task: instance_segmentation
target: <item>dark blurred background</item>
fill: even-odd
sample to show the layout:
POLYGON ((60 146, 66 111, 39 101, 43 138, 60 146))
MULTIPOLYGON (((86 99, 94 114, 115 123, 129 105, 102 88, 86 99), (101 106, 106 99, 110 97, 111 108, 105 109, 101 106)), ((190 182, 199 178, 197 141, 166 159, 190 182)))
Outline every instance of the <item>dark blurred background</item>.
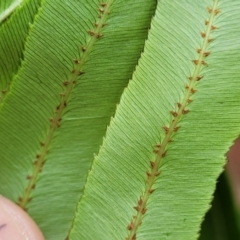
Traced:
POLYGON ((229 180, 230 183, 232 187, 232 191, 234 195, 234 202, 239 209, 240 207, 240 139, 237 139, 235 143, 230 150, 228 154, 228 162, 226 168, 229 180))
POLYGON ((226 165, 225 170, 220 176, 217 182, 216 190, 214 194, 214 198, 212 202, 212 206, 206 215, 201 227, 200 235, 199 240, 240 240, 240 139, 237 139, 227 154, 228 161, 226 165))

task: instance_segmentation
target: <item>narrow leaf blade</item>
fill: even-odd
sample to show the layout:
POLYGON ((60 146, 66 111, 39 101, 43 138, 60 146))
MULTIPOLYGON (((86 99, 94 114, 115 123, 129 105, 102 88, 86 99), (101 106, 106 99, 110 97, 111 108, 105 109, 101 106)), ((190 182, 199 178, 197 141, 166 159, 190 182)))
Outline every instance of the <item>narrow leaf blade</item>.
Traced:
POLYGON ((239 120, 240 114, 239 102, 240 72, 239 68, 240 50, 240 34, 237 30, 240 22, 240 2, 211 0, 199 1, 163 1, 158 2, 156 14, 153 20, 144 52, 132 80, 123 95, 115 116, 108 130, 104 143, 95 159, 87 181, 85 192, 79 204, 77 218, 71 235, 72 239, 135 239, 135 233, 138 239, 196 239, 204 213, 208 210, 217 178, 222 171, 225 160, 224 155, 238 135, 240 128, 239 120), (155 166, 159 166, 160 174, 155 166))

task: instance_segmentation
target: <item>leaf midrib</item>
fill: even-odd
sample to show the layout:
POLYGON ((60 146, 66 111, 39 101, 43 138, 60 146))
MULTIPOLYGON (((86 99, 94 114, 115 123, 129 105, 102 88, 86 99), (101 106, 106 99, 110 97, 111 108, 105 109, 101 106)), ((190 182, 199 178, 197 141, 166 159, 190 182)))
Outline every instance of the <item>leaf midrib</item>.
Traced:
POLYGON ((5 20, 8 16, 12 14, 15 9, 16 8, 24 1, 22 0, 14 0, 16 1, 12 2, 12 4, 0 14, 0 25, 1 23, 1 22, 5 20))

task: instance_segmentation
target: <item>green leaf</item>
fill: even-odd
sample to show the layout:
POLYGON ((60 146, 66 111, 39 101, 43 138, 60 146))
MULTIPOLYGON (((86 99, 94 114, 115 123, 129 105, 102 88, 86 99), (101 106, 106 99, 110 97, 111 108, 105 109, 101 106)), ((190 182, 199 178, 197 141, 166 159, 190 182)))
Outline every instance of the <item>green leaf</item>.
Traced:
MULTIPOLYGON (((123 90, 130 78, 140 56, 156 4, 156 0, 142 1, 136 0, 129 3, 122 1, 107 2, 107 5, 100 5, 98 0, 90 1, 52 1, 43 1, 27 36, 24 41, 24 49, 23 60, 20 69, 6 70, 10 73, 16 73, 11 81, 9 89, 0 106, 0 159, 1 163, 0 172, 0 193, 16 202, 30 214, 39 225, 47 239, 65 239, 71 227, 77 203, 82 193, 88 171, 92 162, 93 154, 97 152, 108 124, 123 90)), ((9 19, 8 33, 10 34, 10 26, 16 25, 21 19, 9 19)), ((8 65, 6 58, 0 60, 3 66, 8 65)), ((12 45, 18 44, 18 38, 14 36, 12 45)), ((1 84, 5 76, 1 74, 1 84)))
POLYGON ((177 0, 171 1, 163 0, 158 2, 156 14, 152 22, 145 48, 132 80, 123 95, 115 116, 111 123, 99 153, 95 158, 87 180, 84 195, 79 203, 76 217, 70 239, 158 239, 191 240, 197 238, 201 222, 204 214, 208 210, 217 179, 225 163, 225 154, 240 131, 240 110, 239 106, 240 98, 239 90, 240 86, 240 31, 238 31, 240 23, 240 2, 227 0, 181 1, 177 0))
POLYGON ((26 1, 12 14, 10 18, 6 19, 4 23, 1 25, 0 32, 0 75, 1 79, 0 84, 0 105, 8 90, 12 80, 14 76, 17 72, 21 64, 21 59, 23 59, 24 45, 29 31, 30 25, 33 21, 34 17, 37 13, 39 8, 40 0, 33 0, 31 1, 26 1))
POLYGON ((225 163, 224 155, 239 133, 240 44, 240 2, 227 0, 158 1, 157 10, 155 0, 109 0, 102 2, 96 0, 56 1, 26 0, 21 2, 5 1, 0 3, 0 54, 0 193, 16 202, 31 215, 39 225, 47 239, 97 239, 169 239, 196 240, 204 214, 209 208, 217 178, 225 163), (121 102, 102 142, 108 124, 123 91, 132 75, 148 34, 144 51, 130 83, 121 98, 121 102), (152 14, 156 10, 156 14, 147 34, 152 14), (92 164, 93 154, 98 152, 101 142, 102 147, 92 164))
POLYGON ((24 1, 22 0, 2 0, 0 3, 0 23, 5 20, 8 16, 12 14, 15 9, 24 1))

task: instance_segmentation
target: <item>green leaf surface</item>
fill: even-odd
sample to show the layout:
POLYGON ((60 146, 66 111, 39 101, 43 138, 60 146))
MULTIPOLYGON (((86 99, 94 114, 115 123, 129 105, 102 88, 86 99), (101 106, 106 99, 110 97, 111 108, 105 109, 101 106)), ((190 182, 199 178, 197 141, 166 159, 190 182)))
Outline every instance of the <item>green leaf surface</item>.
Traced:
MULTIPOLYGON (((141 53, 150 23, 156 4, 156 0, 135 0, 130 3, 123 1, 108 1, 106 6, 101 5, 98 0, 88 1, 52 1, 43 1, 24 44, 24 59, 19 70, 13 79, 9 89, 0 106, 0 159, 1 163, 0 172, 0 193, 16 202, 23 208, 27 210, 40 227, 47 239, 65 239, 71 227, 77 203, 82 193, 88 171, 91 165, 94 153, 97 153, 107 126, 122 92, 131 77, 141 53)), ((3 65, 7 62, 6 58, 1 60, 3 65)), ((1 84, 5 76, 1 74, 1 84)), ((14 37, 15 45, 19 40, 14 37)), ((18 21, 11 21, 12 26, 18 21)))
POLYGON ((3 21, 14 12, 14 10, 18 8, 21 4, 24 1, 22 0, 1 0, 0 3, 0 25, 2 21, 3 21))
POLYGON ((30 29, 30 24, 34 22, 34 17, 37 13, 40 6, 40 0, 33 0, 29 1, 26 1, 12 14, 10 18, 3 23, 0 28, 0 75, 1 79, 0 84, 0 105, 6 95, 7 91, 10 89, 10 85, 13 78, 17 72, 21 64, 21 61, 24 57, 24 45, 30 29))
POLYGON ((88 177, 83 197, 79 203, 75 222, 69 239, 86 239, 91 240, 99 239, 177 240, 188 240, 197 239, 201 221, 209 206, 215 186, 217 178, 223 169, 225 162, 224 155, 240 132, 240 110, 239 106, 240 98, 240 30, 240 2, 227 0, 213 0, 193 1, 177 0, 171 1, 163 0, 158 2, 156 14, 152 22, 145 48, 137 68, 127 89, 123 94, 115 116, 111 123, 99 153, 95 158, 88 177))

